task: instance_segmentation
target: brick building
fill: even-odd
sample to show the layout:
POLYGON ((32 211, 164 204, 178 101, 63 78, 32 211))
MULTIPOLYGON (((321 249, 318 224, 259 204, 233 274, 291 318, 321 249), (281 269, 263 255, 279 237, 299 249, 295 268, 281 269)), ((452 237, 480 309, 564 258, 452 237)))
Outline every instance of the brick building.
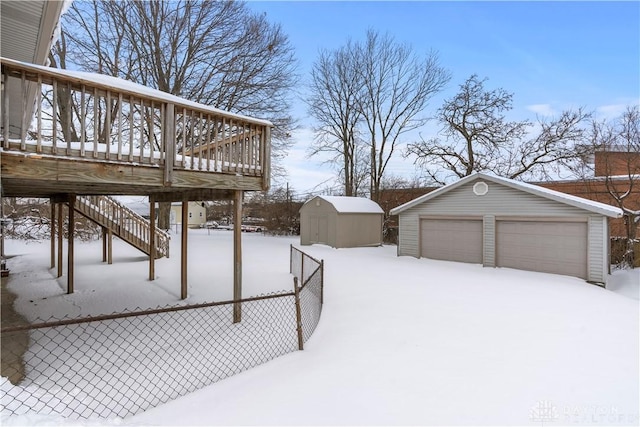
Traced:
MULTIPOLYGON (((625 198, 624 207, 636 211, 640 211, 640 153, 628 151, 599 151, 594 154, 594 178, 562 181, 537 182, 534 184, 547 188, 607 204, 617 206, 616 199, 610 194, 613 193, 621 195, 630 190, 630 194, 625 198)), ((627 218, 610 220, 611 237, 627 237, 626 225, 627 218)), ((636 226, 636 236, 640 236, 640 222, 636 226)))

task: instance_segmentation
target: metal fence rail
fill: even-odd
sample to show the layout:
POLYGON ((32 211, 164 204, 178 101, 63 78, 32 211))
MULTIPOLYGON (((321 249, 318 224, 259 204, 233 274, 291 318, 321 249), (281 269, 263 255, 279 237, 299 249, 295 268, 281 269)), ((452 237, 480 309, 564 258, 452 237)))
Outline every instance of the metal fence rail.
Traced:
POLYGON ((3 415, 19 415, 32 413, 55 414, 74 419, 84 419, 96 417, 126 417, 157 406, 302 347, 298 326, 304 341, 308 340, 319 322, 322 300, 322 269, 322 262, 306 283, 295 291, 268 295, 248 299, 122 313, 85 319, 52 319, 45 323, 5 327, 1 329, 3 348, 2 364, 3 376, 10 378, 0 384, 1 408, 3 415), (13 346, 4 343, 23 343, 26 338, 29 342, 25 355, 11 354, 13 346), (243 317, 241 323, 233 323, 233 306, 241 302, 243 317))

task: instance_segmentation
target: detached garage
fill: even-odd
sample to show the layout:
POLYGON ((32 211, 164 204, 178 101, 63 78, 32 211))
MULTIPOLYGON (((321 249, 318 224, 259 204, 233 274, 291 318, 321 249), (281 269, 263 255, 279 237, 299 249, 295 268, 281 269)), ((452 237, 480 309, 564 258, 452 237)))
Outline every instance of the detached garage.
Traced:
POLYGON ((391 215, 399 215, 399 233, 398 254, 425 258, 482 264, 488 267, 503 267, 575 276, 591 282, 606 283, 609 266, 609 241, 608 218, 618 218, 622 216, 621 210, 615 207, 518 181, 477 173, 434 191, 391 210, 391 215))
POLYGON ((384 212, 378 204, 367 198, 339 196, 316 196, 305 203, 300 210, 300 233, 302 245, 310 245, 315 243, 324 244, 337 248, 343 248, 369 246, 382 246, 382 233, 384 212))

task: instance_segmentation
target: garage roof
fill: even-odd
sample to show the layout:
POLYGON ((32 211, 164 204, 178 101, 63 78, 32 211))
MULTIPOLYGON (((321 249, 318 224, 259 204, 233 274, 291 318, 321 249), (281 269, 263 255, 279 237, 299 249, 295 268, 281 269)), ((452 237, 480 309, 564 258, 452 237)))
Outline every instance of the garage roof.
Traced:
POLYGON ((384 213, 381 207, 375 202, 369 199, 362 197, 336 196, 317 196, 317 197, 326 201, 334 206, 338 213, 384 213))
POLYGON ((445 186, 415 199, 395 208, 390 211, 391 215, 396 215, 410 208, 461 186, 468 182, 480 179, 499 184, 542 197, 572 206, 609 217, 618 218, 623 214, 622 210, 616 207, 545 188, 535 185, 482 173, 476 173, 467 176, 454 183, 445 186))

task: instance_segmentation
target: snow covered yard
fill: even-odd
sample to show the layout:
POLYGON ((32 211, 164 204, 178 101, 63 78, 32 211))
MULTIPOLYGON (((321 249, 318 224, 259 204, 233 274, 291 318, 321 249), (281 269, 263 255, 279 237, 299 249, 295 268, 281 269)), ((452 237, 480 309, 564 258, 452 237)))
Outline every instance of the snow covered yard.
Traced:
MULTIPOLYGON (((394 246, 337 250, 324 246, 305 246, 302 250, 325 262, 325 304, 320 324, 302 352, 292 353, 126 420, 105 420, 100 423, 136 425, 334 425, 461 424, 630 425, 639 423, 639 328, 638 289, 640 270, 614 273, 609 291, 575 278, 396 256, 394 246)), ((29 318, 54 315, 111 313, 125 308, 148 307, 175 303, 179 297, 179 237, 172 237, 173 258, 156 263, 157 281, 146 281, 148 265, 136 251, 119 244, 114 248, 114 265, 101 264, 100 242, 77 244, 76 295, 64 295, 64 280, 57 281, 48 270, 48 243, 35 244, 7 241, 7 254, 24 254, 11 260, 12 289, 20 294, 15 306, 29 318)), ((189 303, 231 298, 231 232, 194 230, 190 232, 189 303)), ((243 234, 245 296, 291 288, 288 245, 299 239, 243 234)), ((3 418, 2 425, 65 421, 33 416, 3 418)))

